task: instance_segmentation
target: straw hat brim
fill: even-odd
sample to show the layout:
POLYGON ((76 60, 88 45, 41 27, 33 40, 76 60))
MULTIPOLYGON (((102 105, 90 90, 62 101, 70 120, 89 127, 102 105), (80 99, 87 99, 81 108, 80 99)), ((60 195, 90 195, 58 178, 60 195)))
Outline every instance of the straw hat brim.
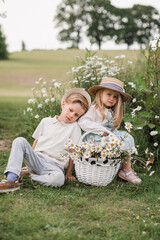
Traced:
POLYGON ((88 91, 91 95, 95 97, 96 94, 98 90, 103 89, 107 89, 115 91, 121 94, 122 96, 122 101, 124 102, 128 101, 132 99, 132 96, 126 93, 119 90, 118 90, 111 88, 98 85, 96 85, 88 89, 88 91))
POLYGON ((84 90, 80 88, 73 88, 69 90, 68 90, 64 95, 62 98, 61 104, 64 100, 65 102, 65 99, 69 96, 73 94, 80 94, 84 97, 85 97, 87 101, 89 106, 91 105, 91 98, 89 94, 84 90))

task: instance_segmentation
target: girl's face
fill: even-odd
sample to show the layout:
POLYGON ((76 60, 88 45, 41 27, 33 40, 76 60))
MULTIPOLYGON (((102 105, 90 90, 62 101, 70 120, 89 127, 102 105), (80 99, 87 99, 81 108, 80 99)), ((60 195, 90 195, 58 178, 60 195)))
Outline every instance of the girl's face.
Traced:
POLYGON ((118 98, 118 93, 116 91, 107 89, 105 90, 104 90, 101 96, 101 100, 103 104, 104 104, 106 108, 110 108, 114 106, 115 106, 116 102, 117 104, 118 98))
POLYGON ((80 116, 81 117, 85 112, 85 111, 79 103, 72 103, 68 104, 64 101, 62 104, 62 110, 60 115, 58 119, 60 120, 58 121, 62 121, 66 123, 72 123, 78 120, 80 116))

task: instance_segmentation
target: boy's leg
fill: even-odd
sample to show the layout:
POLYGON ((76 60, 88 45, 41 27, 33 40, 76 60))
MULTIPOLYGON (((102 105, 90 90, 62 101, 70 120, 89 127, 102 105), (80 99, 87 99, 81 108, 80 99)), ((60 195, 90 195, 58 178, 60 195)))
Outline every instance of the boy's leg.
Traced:
POLYGON ((62 187, 60 186, 64 185, 65 180, 65 176, 63 171, 62 170, 58 165, 53 163, 51 167, 50 163, 47 167, 47 163, 45 169, 40 175, 36 174, 31 174, 31 178, 35 181, 42 185, 54 187, 62 187))
POLYGON ((40 170, 41 172, 43 168, 39 158, 40 158, 33 150, 31 146, 25 138, 19 137, 15 139, 12 144, 12 147, 10 155, 6 169, 4 173, 7 174, 7 172, 11 172, 16 174, 19 176, 21 169, 23 161, 27 164, 30 169, 35 171, 36 173, 40 173, 40 170))
MULTIPOLYGON (((19 137, 14 140, 12 144, 12 147, 7 167, 4 173, 6 174, 7 177, 8 173, 10 173, 18 178, 18 177, 20 173, 23 160, 26 161, 24 162, 29 164, 29 166, 28 167, 32 169, 37 173, 41 173, 43 171, 44 167, 45 166, 41 163, 41 159, 43 163, 43 159, 35 153, 30 145, 27 141, 26 139, 19 137)), ((0 182, 0 193, 14 191, 19 189, 19 183, 17 179, 11 180, 5 179, 0 182)))

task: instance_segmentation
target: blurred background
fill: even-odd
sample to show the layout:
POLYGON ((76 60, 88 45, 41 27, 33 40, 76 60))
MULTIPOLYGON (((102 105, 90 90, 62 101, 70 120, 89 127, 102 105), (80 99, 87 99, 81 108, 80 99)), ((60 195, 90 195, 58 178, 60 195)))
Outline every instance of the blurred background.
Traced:
POLYGON ((160 13, 159 15, 160 6, 159 1, 155 0, 150 1, 148 0, 110 0, 87 0, 44 0, 16 0, 12 1, 6 0, 0 0, 0 92, 0 96, 25 96, 27 97, 32 95, 31 89, 37 79, 41 77, 45 78, 46 80, 54 78, 61 82, 68 84, 69 80, 66 74, 71 68, 77 64, 77 55, 85 59, 86 49, 94 51, 100 56, 113 58, 118 55, 125 55, 127 59, 134 62, 143 56, 139 55, 142 49, 146 49, 149 44, 154 44, 155 40, 159 36, 160 20, 160 13))
MULTIPOLYGON (((0 21, 1 29, 6 38, 6 42, 9 52, 20 51, 22 48, 22 44, 26 50, 41 49, 64 49, 72 46, 79 36, 79 41, 78 48, 83 49, 88 48, 94 50, 98 50, 98 45, 93 36, 96 29, 100 33, 102 40, 101 45, 101 49, 116 49, 118 50, 127 49, 128 46, 126 41, 121 39, 129 36, 126 35, 120 36, 119 30, 123 28, 128 31, 136 31, 133 22, 136 23, 141 31, 145 31, 145 34, 152 29, 151 37, 153 38, 148 37, 151 41, 158 33, 155 20, 159 20, 157 11, 160 11, 160 2, 156 0, 148 1, 150 0, 118 0, 92 1, 64 0, 44 0, 16 0, 12 1, 6 0, 0 0, 0 21), (66 33, 61 30, 69 30, 70 35, 70 40, 66 33), (113 25, 116 33, 111 31, 113 25)), ((130 49, 138 49, 142 43, 137 39, 129 42, 130 49)))

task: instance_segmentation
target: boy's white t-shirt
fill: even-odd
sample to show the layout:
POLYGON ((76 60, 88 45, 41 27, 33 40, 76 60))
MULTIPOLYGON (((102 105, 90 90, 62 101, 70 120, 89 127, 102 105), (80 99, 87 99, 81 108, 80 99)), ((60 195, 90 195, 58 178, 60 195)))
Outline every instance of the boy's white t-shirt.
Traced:
POLYGON ((77 122, 70 123, 66 123, 58 121, 56 117, 56 116, 53 118, 48 117, 43 119, 42 119, 32 136, 33 138, 38 139, 38 141, 35 147, 34 151, 43 155, 61 165, 67 168, 69 161, 61 158, 60 156, 61 152, 62 154, 66 153, 65 147, 65 143, 69 138, 72 139, 73 143, 76 144, 78 143, 79 139, 81 136, 81 130, 77 122))

